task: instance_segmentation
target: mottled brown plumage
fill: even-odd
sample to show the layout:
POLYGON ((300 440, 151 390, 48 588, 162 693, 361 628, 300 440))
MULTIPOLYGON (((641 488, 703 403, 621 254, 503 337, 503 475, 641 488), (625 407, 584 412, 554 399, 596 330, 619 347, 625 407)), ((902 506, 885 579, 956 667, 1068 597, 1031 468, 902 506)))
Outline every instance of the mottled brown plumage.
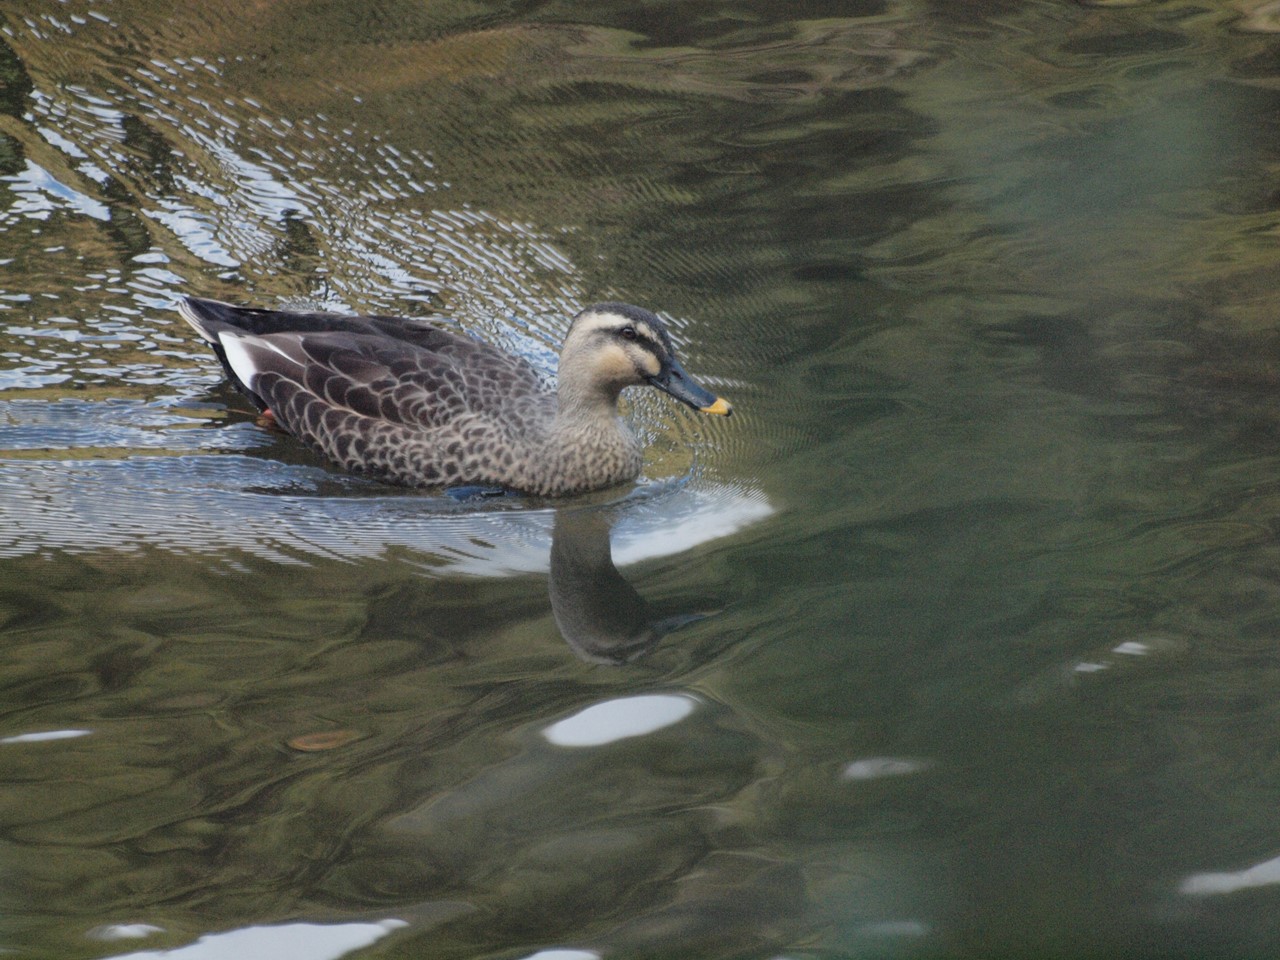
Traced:
POLYGON ((650 384, 705 412, 729 414, 729 404, 693 383, 676 359, 670 337, 660 319, 645 309, 611 302, 586 308, 574 319, 562 349, 557 388, 553 390, 528 362, 485 343, 418 320, 249 309, 197 298, 184 298, 179 312, 216 351, 230 380, 284 428, 347 470, 410 486, 486 486, 545 496, 574 494, 635 479, 643 463, 640 443, 616 410, 619 394, 626 386, 650 384))

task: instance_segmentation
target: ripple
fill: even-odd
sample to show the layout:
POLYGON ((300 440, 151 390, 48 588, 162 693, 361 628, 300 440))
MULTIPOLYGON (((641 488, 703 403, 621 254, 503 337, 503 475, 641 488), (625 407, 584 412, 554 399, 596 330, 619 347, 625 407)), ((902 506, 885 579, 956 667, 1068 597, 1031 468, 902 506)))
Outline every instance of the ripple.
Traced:
POLYGON ((105 450, 183 453, 224 449, 239 450, 266 442, 265 437, 245 423, 223 430, 204 430, 221 415, 218 410, 194 411, 188 416, 169 406, 122 400, 91 402, 63 398, 56 402, 13 400, 0 402, 0 448, 10 460, 24 452, 39 453, 46 458, 51 451, 63 451, 71 458, 102 457, 105 450))
POLYGON ((99 220, 109 220, 110 214, 106 205, 57 180, 47 171, 28 160, 22 173, 5 177, 0 177, 0 181, 7 182, 18 199, 8 207, 0 224, 9 219, 20 218, 47 220, 53 212, 61 208, 99 220))
MULTIPOLYGON (((293 565, 323 559, 358 560, 398 556, 436 575, 506 576, 546 570, 554 510, 523 502, 460 503, 449 497, 389 491, 387 487, 313 467, 292 465, 229 453, 219 456, 137 456, 122 460, 0 460, 0 558, 60 551, 79 553, 109 550, 161 549, 183 554, 247 555, 293 565)), ((773 510, 759 493, 712 485, 666 487, 658 483, 618 500, 614 540, 618 564, 676 553, 734 532, 767 517, 773 510), (673 517, 679 521, 681 536, 672 537, 673 517)))

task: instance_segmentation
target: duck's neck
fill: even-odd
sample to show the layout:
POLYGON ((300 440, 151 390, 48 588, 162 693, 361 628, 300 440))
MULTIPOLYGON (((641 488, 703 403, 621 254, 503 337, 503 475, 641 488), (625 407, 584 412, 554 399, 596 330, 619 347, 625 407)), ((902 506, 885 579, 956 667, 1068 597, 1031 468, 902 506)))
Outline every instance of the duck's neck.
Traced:
POLYGON ((617 403, 620 391, 601 391, 598 385, 585 385, 562 381, 557 392, 557 412, 551 427, 552 434, 571 441, 576 437, 598 443, 607 438, 616 437, 624 441, 628 446, 637 444, 633 434, 619 414, 617 403))
POLYGON ((585 425, 610 423, 618 418, 618 401, 622 388, 606 384, 574 371, 572 365, 561 363, 557 393, 557 420, 564 423, 585 425))
POLYGON ((629 426, 619 414, 617 406, 620 389, 602 389, 600 384, 561 375, 557 393, 557 412, 550 426, 548 441, 558 462, 558 470, 567 476, 606 473, 610 484, 634 478, 639 472, 643 457, 641 444, 629 426))
POLYGON ((599 428, 618 420, 618 400, 624 383, 604 375, 590 354, 584 355, 587 349, 571 331, 562 349, 558 371, 557 403, 557 420, 566 425, 576 424, 583 428, 599 428))

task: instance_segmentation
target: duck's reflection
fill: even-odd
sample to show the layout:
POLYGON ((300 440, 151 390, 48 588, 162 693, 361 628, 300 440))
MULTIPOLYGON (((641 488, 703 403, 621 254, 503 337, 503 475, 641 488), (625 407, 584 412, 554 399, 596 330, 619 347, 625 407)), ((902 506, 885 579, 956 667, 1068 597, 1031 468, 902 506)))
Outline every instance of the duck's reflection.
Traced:
POLYGON ((611 519, 607 512, 597 509, 562 509, 556 512, 550 558, 549 594, 553 615, 563 637, 579 657, 592 663, 619 664, 634 661, 652 649, 666 634, 705 617, 705 613, 688 613, 656 617, 647 603, 613 565, 610 539, 611 519))

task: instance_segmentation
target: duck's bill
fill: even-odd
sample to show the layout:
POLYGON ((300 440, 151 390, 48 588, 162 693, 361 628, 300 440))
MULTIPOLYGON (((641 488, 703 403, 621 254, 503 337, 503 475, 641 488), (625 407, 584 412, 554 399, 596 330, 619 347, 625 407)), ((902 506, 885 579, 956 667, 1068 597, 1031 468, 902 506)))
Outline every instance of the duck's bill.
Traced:
POLYGON ((732 414, 732 406, 724 399, 699 386, 683 369, 678 363, 672 362, 669 368, 658 375, 650 378, 650 383, 693 408, 705 413, 727 416, 732 414))

